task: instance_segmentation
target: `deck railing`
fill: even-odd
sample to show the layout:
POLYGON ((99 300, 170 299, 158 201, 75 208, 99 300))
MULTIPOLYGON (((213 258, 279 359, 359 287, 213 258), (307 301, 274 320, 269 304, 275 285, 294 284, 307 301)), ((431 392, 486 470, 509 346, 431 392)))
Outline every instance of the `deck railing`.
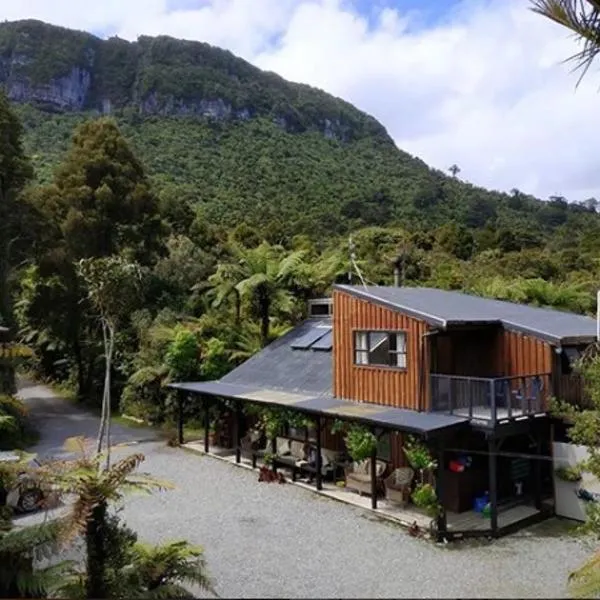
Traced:
POLYGON ((449 413, 474 419, 493 422, 538 414, 548 411, 548 400, 552 394, 550 374, 543 373, 520 376, 493 378, 472 377, 438 374, 431 374, 431 401, 432 411, 449 413))

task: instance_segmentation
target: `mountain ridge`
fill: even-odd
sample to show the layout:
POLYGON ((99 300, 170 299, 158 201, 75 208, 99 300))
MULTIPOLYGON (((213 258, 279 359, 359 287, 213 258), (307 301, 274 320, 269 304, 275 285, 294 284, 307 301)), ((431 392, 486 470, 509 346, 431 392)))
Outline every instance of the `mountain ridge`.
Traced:
POLYGON ((0 23, 0 81, 12 101, 34 103, 49 111, 95 111, 105 115, 133 105, 144 115, 175 116, 197 116, 218 119, 247 120, 256 116, 271 117, 276 124, 290 132, 318 130, 329 138, 345 141, 375 134, 392 141, 385 129, 377 120, 343 100, 311 86, 289 82, 275 73, 263 71, 228 51, 202 42, 177 39, 169 36, 140 36, 134 43, 115 37, 103 39, 86 32, 73 30, 33 20, 0 23))
POLYGON ((593 207, 557 199, 545 202, 516 190, 512 195, 478 187, 429 167, 425 162, 398 148, 380 122, 351 104, 310 86, 289 82, 274 73, 265 72, 225 50, 202 43, 161 36, 141 36, 133 43, 115 37, 104 40, 91 34, 31 20, 0 23, 0 86, 6 90, 26 128, 25 148, 32 157, 38 181, 48 182, 67 149, 74 127, 84 119, 108 114, 114 117, 146 167, 158 194, 188 205, 213 223, 228 228, 243 223, 260 229, 269 239, 290 241, 298 233, 323 241, 368 226, 431 229, 449 225, 484 231, 480 248, 488 247, 493 236, 502 234, 506 248, 532 247, 558 228, 582 224, 580 215, 597 217, 593 207))

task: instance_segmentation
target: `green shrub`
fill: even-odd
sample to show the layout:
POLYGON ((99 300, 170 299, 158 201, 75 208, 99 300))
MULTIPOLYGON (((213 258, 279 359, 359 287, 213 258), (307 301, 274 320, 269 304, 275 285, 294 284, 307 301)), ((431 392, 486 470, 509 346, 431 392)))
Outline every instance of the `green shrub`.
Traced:
POLYGON ((22 401, 10 396, 0 396, 0 450, 4 450, 21 449, 32 443, 35 439, 35 433, 28 420, 28 411, 22 401))

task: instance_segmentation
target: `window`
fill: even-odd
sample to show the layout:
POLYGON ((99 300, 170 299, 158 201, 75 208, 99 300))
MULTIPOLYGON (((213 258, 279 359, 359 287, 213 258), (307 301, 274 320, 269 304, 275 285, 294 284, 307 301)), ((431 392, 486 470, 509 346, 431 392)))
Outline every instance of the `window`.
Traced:
POLYGON ((384 461, 391 462, 391 437, 389 433, 385 433, 378 439, 377 450, 377 458, 384 461))
POLYGON ((354 334, 355 365, 379 365, 406 368, 407 361, 406 332, 367 331, 359 331, 354 334))

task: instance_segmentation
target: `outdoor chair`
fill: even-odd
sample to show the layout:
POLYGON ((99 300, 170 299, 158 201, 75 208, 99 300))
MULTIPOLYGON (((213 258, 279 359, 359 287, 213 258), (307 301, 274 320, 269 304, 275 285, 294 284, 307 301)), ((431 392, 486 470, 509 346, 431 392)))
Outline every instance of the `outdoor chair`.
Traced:
POLYGON ((386 500, 398 504, 402 507, 406 505, 410 491, 411 486, 414 476, 414 471, 409 467, 402 467, 394 470, 384 481, 385 493, 386 500))
MULTIPOLYGON (((346 484, 346 488, 356 490, 360 495, 364 494, 371 495, 371 460, 367 459, 359 462, 355 462, 349 467, 345 468, 346 484)), ((376 460, 376 481, 377 489, 380 489, 382 482, 382 478, 387 467, 387 462, 380 460, 376 460)))

